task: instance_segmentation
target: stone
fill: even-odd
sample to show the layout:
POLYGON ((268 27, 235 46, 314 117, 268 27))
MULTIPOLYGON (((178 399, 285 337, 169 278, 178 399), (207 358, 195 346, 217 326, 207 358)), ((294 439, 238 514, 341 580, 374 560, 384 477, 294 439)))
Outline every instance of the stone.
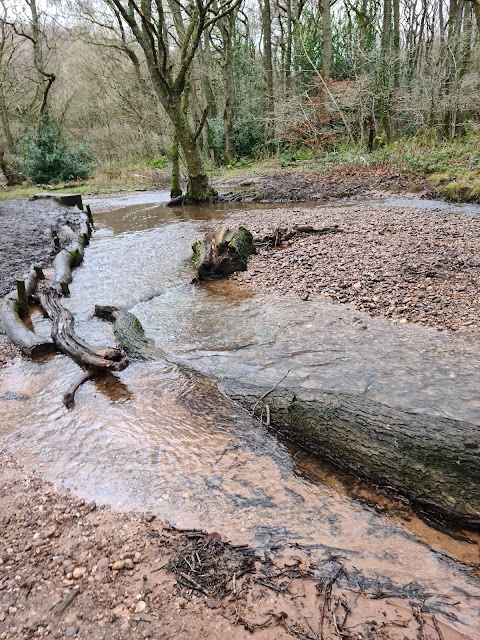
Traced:
POLYGON ((85 576, 85 575, 87 571, 85 567, 77 567, 73 570, 72 575, 73 579, 76 580, 80 579, 85 576))
POLYGON ((135 610, 135 614, 144 613, 147 607, 146 602, 142 600, 140 600, 136 605, 135 610))
POLYGON ((76 636, 78 632, 78 627, 75 625, 69 625, 65 630, 65 637, 70 638, 76 636))
POLYGON ((116 571, 120 571, 124 569, 125 567, 125 561, 123 560, 117 560, 119 561, 115 561, 112 566, 112 570, 116 571))

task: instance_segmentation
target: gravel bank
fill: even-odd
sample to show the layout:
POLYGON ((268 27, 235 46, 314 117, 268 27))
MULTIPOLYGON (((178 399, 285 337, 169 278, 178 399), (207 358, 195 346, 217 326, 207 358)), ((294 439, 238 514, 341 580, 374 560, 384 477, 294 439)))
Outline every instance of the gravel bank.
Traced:
POLYGON ((310 225, 316 228, 338 225, 342 232, 324 235, 299 233, 278 249, 262 249, 250 259, 248 271, 232 277, 266 291, 275 290, 283 294, 294 293, 306 299, 316 296, 328 297, 337 302, 349 304, 372 315, 384 315, 397 322, 416 322, 436 327, 441 330, 463 331, 480 338, 480 219, 446 212, 369 206, 344 206, 346 207, 292 208, 235 213, 229 220, 230 224, 242 224, 260 236, 279 228, 291 228, 295 225, 310 225))
MULTIPOLYGON (((39 263, 46 268, 50 265, 55 255, 55 251, 51 237, 51 230, 55 229, 63 246, 69 241, 72 227, 76 228, 79 222, 78 210, 62 206, 53 200, 39 200, 35 201, 21 200, 0 201, 0 298, 15 288, 15 278, 20 277, 35 263, 39 263)), ((5 365, 21 353, 6 337, 0 324, 0 366, 5 365)))

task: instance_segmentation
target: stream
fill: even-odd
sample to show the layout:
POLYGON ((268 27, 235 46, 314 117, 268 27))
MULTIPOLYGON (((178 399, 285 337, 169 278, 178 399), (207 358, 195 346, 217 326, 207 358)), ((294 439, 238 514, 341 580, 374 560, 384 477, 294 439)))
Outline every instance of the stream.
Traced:
MULTIPOLYGON (((150 511, 177 526, 216 530, 235 543, 248 543, 265 550, 286 541, 305 549, 314 561, 336 554, 349 564, 351 581, 370 581, 426 601, 426 608, 446 618, 453 629, 478 639, 480 586, 471 565, 479 562, 480 535, 470 532, 441 532, 431 527, 406 505, 367 486, 287 442, 283 442, 226 399, 215 386, 166 362, 133 362, 122 373, 85 384, 78 392, 73 410, 65 409, 62 395, 78 374, 80 369, 66 356, 54 355, 33 363, 20 359, 4 370, 0 385, 0 435, 47 477, 90 499, 124 510, 150 511)), ((115 198, 112 211, 95 213, 96 200, 91 202, 97 227, 82 266, 75 271, 68 306, 75 315, 77 332, 94 345, 114 344, 110 325, 91 317, 95 303, 123 306, 134 312, 155 344, 213 380, 228 377, 254 384, 273 385, 290 369, 284 383, 363 394, 376 401, 407 410, 462 419, 480 425, 479 343, 419 325, 400 325, 330 302, 256 293, 230 280, 192 286, 191 242, 202 235, 210 221, 224 218, 240 205, 169 209, 162 205, 167 196, 157 193, 115 198)), ((49 325, 38 312, 31 315, 38 332, 49 333, 49 325)), ((466 214, 480 215, 480 208, 470 207, 466 214)))

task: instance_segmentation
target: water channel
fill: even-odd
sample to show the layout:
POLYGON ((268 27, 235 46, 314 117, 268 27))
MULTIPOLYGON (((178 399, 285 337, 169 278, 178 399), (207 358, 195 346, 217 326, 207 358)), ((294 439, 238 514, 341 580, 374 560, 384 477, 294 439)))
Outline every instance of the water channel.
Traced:
MULTIPOLYGON (((85 384, 78 393, 73 411, 62 406, 62 393, 78 375, 78 367, 65 356, 57 355, 35 363, 18 361, 4 371, 0 384, 0 435, 50 478, 88 497, 120 509, 149 510, 178 526, 190 526, 219 531, 234 542, 246 542, 264 548, 287 541, 306 546, 313 558, 334 552, 348 560, 360 575, 425 598, 428 606, 469 637, 478 639, 480 587, 472 565, 479 562, 480 537, 470 531, 456 536, 434 530, 401 503, 372 490, 290 444, 282 442, 222 396, 216 387, 165 362, 133 363, 117 376, 85 384)), ((285 383, 360 393, 391 406, 463 419, 480 425, 479 343, 417 325, 396 325, 326 301, 259 295, 229 280, 191 286, 190 242, 201 235, 210 220, 225 218, 234 206, 167 209, 158 194, 142 194, 117 200, 115 209, 95 215, 97 230, 86 253, 84 264, 75 272, 68 306, 75 315, 78 332, 92 344, 114 344, 110 326, 91 317, 95 303, 123 306, 135 313, 158 346, 214 380, 230 377, 251 383, 274 384, 291 368, 285 383)), ((49 332, 48 324, 36 313, 33 319, 39 331, 49 332)))

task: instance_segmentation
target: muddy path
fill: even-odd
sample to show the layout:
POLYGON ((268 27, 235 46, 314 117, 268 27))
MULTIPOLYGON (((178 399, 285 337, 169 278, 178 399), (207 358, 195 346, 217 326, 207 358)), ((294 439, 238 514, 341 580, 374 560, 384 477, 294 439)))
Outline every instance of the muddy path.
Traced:
POLYGON ((215 179, 212 183, 226 201, 249 202, 307 202, 326 201, 342 198, 378 196, 394 193, 410 194, 415 197, 435 197, 435 193, 426 181, 412 173, 400 172, 397 167, 387 166, 378 168, 338 167, 318 173, 299 168, 280 169, 269 174, 215 179))

